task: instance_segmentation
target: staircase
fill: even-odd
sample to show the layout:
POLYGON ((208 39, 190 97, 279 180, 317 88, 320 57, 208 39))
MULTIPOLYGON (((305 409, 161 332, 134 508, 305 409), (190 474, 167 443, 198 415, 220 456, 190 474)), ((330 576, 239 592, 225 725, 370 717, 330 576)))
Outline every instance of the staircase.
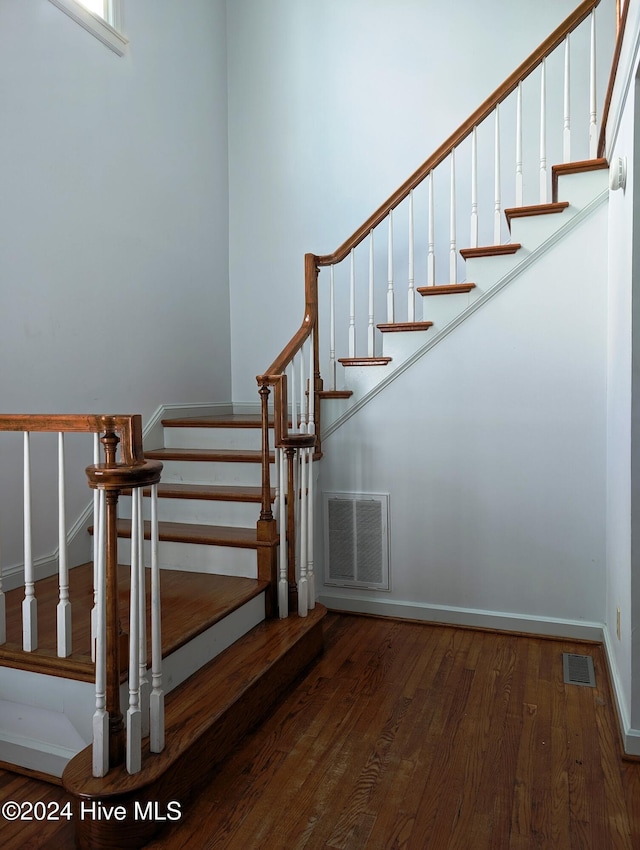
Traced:
MULTIPOLYGON (((270 604, 270 582, 259 576, 261 550, 271 558, 273 543, 260 540, 255 528, 261 501, 261 419, 250 415, 165 420, 163 447, 147 451, 147 458, 163 460, 164 470, 158 501, 161 576, 163 680, 167 744, 161 753, 149 753, 149 744, 143 745, 142 770, 130 776, 124 765, 112 768, 105 778, 92 778, 91 719, 95 709, 94 665, 91 660, 90 613, 93 603, 93 565, 89 563, 71 570, 69 595, 73 602, 73 652, 69 658, 56 658, 55 606, 58 600, 57 575, 35 583, 39 610, 39 647, 34 653, 21 651, 21 610, 24 589, 7 592, 7 643, 0 647, 0 760, 8 767, 63 783, 78 804, 132 805, 152 801, 155 806, 174 801, 184 802, 244 734, 260 720, 322 648, 322 607, 315 608, 307 618, 265 619, 265 610, 270 604)), ((77 837, 80 847, 128 847, 150 839, 161 821, 134 823, 131 831, 95 819, 77 820, 77 837)), ((118 525, 118 563, 131 562, 131 493, 120 496, 118 525)), ((118 567, 119 613, 122 624, 129 621, 130 569, 118 567)), ((128 686, 122 674, 120 700, 124 714, 128 701, 128 686)), ((121 645, 121 661, 127 657, 126 635, 121 645)), ((151 535, 147 516, 146 537, 151 535)))

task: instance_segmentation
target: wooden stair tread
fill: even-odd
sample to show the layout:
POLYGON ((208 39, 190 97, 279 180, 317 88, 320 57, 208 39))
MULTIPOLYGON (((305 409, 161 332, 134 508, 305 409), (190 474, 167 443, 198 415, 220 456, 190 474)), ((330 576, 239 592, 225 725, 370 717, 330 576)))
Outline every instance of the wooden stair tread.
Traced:
MULTIPOLYGON (((261 545, 269 545, 258 542, 256 529, 230 526, 216 526, 203 524, 162 521, 158 523, 160 541, 228 546, 243 548, 257 548, 261 545)), ((127 519, 118 519, 117 524, 118 537, 131 538, 131 521, 127 519)), ((149 521, 145 521, 144 526, 145 539, 150 539, 151 525, 149 521)))
POLYGON ((417 292, 422 296, 431 296, 448 294, 467 293, 477 286, 475 283, 466 282, 468 283, 457 283, 438 285, 431 285, 417 288, 417 292))
POLYGON ((347 367, 354 366, 363 366, 386 365, 393 359, 389 357, 355 357, 353 358, 338 358, 338 362, 347 367))
POLYGON ((522 247, 520 243, 509 243, 502 245, 495 245, 461 249, 460 254, 465 260, 473 258, 494 256, 498 256, 514 254, 522 247))
MULTIPOLYGON (((168 448, 145 451, 145 458, 167 461, 175 460, 218 462, 262 463, 262 452, 258 450, 214 449, 168 448)), ((270 457, 273 462, 274 456, 271 452, 270 457)))
POLYGON ((261 418, 260 414, 219 414, 217 415, 190 417, 184 417, 173 419, 163 419, 162 422, 163 427, 184 428, 188 427, 201 428, 261 428, 261 418))
POLYGON ((348 390, 324 390, 317 393, 321 399, 347 399, 352 397, 354 391, 348 390))
POLYGON ((515 218, 562 213, 569 205, 568 201, 559 202, 510 208, 503 210, 509 227, 511 229, 511 220, 515 218))
MULTIPOLYGON (((113 768, 105 778, 92 778, 92 752, 89 746, 70 762, 63 775, 63 786, 77 801, 108 800, 108 804, 132 807, 134 800, 158 802, 162 812, 170 800, 185 802, 193 791, 205 781, 219 763, 225 759, 244 735, 267 715, 268 711, 309 664, 319 656, 323 647, 322 624, 327 610, 317 605, 305 618, 294 617, 264 621, 167 695, 165 702, 166 746, 162 753, 150 754, 148 739, 143 742, 142 771, 131 776, 123 765, 113 768)), ((162 826, 162 822, 140 821, 128 817, 126 822, 116 823, 87 819, 75 823, 81 846, 102 850, 115 846, 122 848, 143 846, 162 826)))
POLYGON ((429 330, 433 325, 433 322, 429 321, 423 321, 421 322, 384 323, 377 324, 377 328, 383 333, 390 332, 401 332, 405 331, 409 332, 429 330))
MULTIPOLYGON (((261 488, 256 486, 194 484, 169 483, 158 485, 158 498, 186 499, 220 501, 227 501, 261 503, 262 492, 261 488)), ((275 500, 275 489, 271 489, 271 501, 275 500)), ((150 495, 150 489, 145 487, 144 496, 150 495)))
POLYGON ((558 198, 558 180, 560 176, 604 169, 608 169, 608 162, 606 158, 597 158, 593 159, 559 164, 552 166, 552 202, 557 202, 558 198))

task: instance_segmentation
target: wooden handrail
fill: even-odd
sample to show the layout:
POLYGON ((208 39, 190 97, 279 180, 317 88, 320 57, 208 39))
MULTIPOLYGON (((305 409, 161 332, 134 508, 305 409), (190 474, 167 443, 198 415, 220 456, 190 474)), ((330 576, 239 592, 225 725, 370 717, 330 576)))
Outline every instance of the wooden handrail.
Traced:
POLYGON ((560 45, 566 36, 584 21, 595 7, 599 4, 600 0, 584 0, 581 4, 531 54, 460 126, 339 248, 334 253, 316 257, 317 264, 322 267, 338 263, 345 259, 351 250, 359 245, 367 235, 374 228, 428 176, 429 172, 439 165, 472 131, 474 127, 487 118, 496 107, 517 88, 518 84, 533 72, 547 55, 560 45))
POLYGON ((32 432, 105 433, 112 431, 120 436, 121 465, 136 466, 145 463, 142 442, 142 420, 140 415, 64 414, 1 414, 0 419, 0 431, 32 432))
POLYGON ((597 154, 600 159, 606 156, 606 130, 611 103, 619 62, 625 32, 630 0, 627 0, 620 16, 620 12, 619 1, 616 7, 618 15, 617 18, 617 30, 611 70, 604 102, 601 123, 597 154))

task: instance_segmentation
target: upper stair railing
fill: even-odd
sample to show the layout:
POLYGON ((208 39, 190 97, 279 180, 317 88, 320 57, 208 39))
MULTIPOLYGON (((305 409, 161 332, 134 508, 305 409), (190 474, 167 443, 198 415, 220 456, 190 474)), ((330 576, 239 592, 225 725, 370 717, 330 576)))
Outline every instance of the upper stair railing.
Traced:
POLYGON ((305 307, 302 327, 258 381, 263 421, 263 501, 260 525, 272 536, 279 522, 281 538, 278 576, 280 616, 287 616, 287 587, 298 585, 300 614, 313 604, 313 512, 309 490, 313 478, 308 460, 311 444, 320 455, 321 348, 331 391, 337 390, 337 364, 350 365, 379 361, 380 315, 384 329, 421 329, 416 319, 416 297, 427 289, 460 287, 463 260, 459 257, 460 227, 466 218, 465 256, 472 256, 487 246, 503 248, 508 235, 504 212, 527 206, 551 208, 551 163, 583 161, 603 156, 603 141, 599 141, 598 114, 605 114, 612 91, 607 93, 597 69, 609 69, 620 18, 619 0, 585 0, 332 255, 305 255, 305 307), (275 435, 278 521, 270 508, 271 463, 269 427, 272 417, 276 424, 275 435), (328 298, 322 300, 321 323, 319 315, 318 278, 320 268, 328 268, 328 298), (298 397, 291 394, 301 375, 303 379, 298 397), (327 339, 320 339, 319 324, 328 328, 327 339))
MULTIPOLYGON (((102 777, 113 767, 125 761, 130 774, 141 770, 141 739, 150 734, 150 751, 159 753, 164 747, 164 699, 162 685, 159 567, 158 561, 157 488, 162 468, 162 463, 143 459, 141 416, 82 415, 0 415, 0 431, 23 433, 23 474, 24 599, 22 603, 22 652, 31 654, 32 663, 24 666, 44 672, 56 672, 56 662, 46 653, 38 653, 38 600, 32 541, 32 438, 35 433, 52 432, 58 436, 58 533, 59 601, 57 607, 57 655, 59 659, 79 659, 90 647, 73 647, 72 636, 73 600, 70 596, 67 536, 65 436, 72 433, 94 434, 93 463, 86 468, 89 487, 94 490, 94 605, 91 615, 91 656, 95 663, 96 707, 93 719, 93 775, 102 777), (129 704, 125 726, 120 706, 121 648, 124 644, 118 607, 117 508, 119 494, 130 490, 132 494, 132 539, 130 611, 128 631, 129 704), (151 594, 152 682, 147 679, 147 620, 143 548, 142 487, 152 487, 151 554, 151 594), (103 459, 100 463, 101 443, 103 447, 103 459)), ((0 570, 0 651, 14 664, 19 661, 19 650, 7 645, 5 598, 0 570)))

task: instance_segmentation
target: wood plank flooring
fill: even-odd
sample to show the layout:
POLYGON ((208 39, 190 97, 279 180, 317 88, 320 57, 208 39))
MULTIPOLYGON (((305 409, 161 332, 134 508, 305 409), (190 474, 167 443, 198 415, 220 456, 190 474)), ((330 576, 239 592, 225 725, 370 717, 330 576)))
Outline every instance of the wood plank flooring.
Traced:
MULTIPOLYGON (((244 850, 318 848, 353 850, 513 850, 532 847, 553 850, 633 850, 640 847, 640 763, 622 760, 602 648, 596 645, 331 614, 325 621, 326 652, 320 660, 257 731, 248 737, 184 811, 183 819, 148 847, 244 850), (597 680, 596 689, 563 684, 561 652, 593 654, 597 680)), ((72 824, 20 824, 0 822, 0 845, 4 848, 72 848, 72 824)), ((63 790, 0 772, 0 799, 35 800, 45 793, 64 801, 63 790)))

